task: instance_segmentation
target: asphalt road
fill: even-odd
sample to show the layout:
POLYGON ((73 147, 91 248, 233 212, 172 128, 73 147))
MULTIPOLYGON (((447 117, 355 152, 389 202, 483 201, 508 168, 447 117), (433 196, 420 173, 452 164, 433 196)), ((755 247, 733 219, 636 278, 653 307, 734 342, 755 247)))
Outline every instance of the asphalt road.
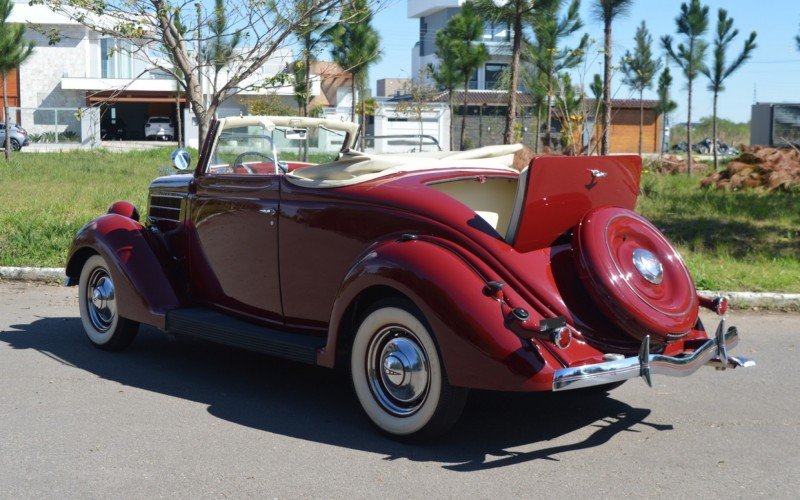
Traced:
POLYGON ((735 352, 758 359, 757 368, 723 372, 705 369, 686 379, 656 377, 654 390, 637 379, 605 396, 591 397, 581 394, 507 394, 474 392, 458 427, 441 441, 423 446, 403 445, 377 434, 360 411, 345 378, 334 372, 187 339, 170 340, 152 328, 143 329, 129 351, 107 354, 88 345, 77 316, 75 289, 5 282, 0 287, 0 497, 338 497, 548 497, 747 497, 796 498, 800 489, 800 375, 796 358, 800 331, 800 315, 733 313, 743 338, 735 352))

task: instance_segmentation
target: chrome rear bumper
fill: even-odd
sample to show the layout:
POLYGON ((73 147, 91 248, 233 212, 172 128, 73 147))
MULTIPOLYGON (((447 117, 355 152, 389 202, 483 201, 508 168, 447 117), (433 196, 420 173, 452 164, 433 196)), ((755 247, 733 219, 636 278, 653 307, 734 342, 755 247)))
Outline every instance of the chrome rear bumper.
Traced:
POLYGON ((728 356, 728 350, 738 345, 738 332, 735 327, 725 328, 725 319, 720 322, 714 337, 709 339, 689 354, 677 357, 649 353, 649 336, 644 339, 638 356, 602 363, 560 369, 555 372, 553 379, 553 391, 562 391, 608 384, 641 376, 652 388, 651 374, 661 374, 671 376, 689 376, 702 366, 707 365, 720 369, 755 366, 755 361, 747 358, 728 356))

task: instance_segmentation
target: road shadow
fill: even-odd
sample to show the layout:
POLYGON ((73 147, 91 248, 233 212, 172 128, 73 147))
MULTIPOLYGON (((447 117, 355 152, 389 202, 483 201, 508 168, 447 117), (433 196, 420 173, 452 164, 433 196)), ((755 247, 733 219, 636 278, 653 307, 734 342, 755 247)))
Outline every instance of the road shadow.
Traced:
POLYGON ((632 407, 602 394, 593 396, 581 393, 543 394, 497 393, 474 391, 460 421, 452 432, 435 442, 423 445, 408 445, 385 437, 375 431, 361 411, 345 376, 336 371, 289 362, 254 353, 191 339, 172 340, 153 328, 143 328, 132 346, 122 353, 101 352, 88 343, 78 318, 42 318, 30 324, 12 325, 13 330, 0 332, 0 341, 15 349, 33 349, 59 362, 124 385, 206 404, 211 415, 237 424, 269 432, 326 444, 382 454, 387 461, 402 458, 424 462, 433 462, 453 471, 473 471, 506 466, 539 459, 561 460, 565 453, 603 445, 620 432, 640 432, 645 426, 658 430, 670 430, 673 426, 645 422, 651 410, 632 407), (595 430, 587 437, 556 446, 547 446, 547 442, 588 427, 595 430), (511 448, 536 446, 534 451, 514 452, 511 448))

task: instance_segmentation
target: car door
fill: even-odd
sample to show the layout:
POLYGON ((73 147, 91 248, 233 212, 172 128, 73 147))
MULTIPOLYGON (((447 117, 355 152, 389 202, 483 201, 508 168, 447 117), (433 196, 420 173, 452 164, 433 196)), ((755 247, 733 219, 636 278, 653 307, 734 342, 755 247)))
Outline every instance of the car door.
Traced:
POLYGON ((188 225, 191 229, 191 237, 188 267, 191 296, 199 302, 256 319, 281 323, 283 315, 281 303, 278 255, 278 213, 280 209, 280 177, 273 174, 245 174, 231 173, 216 175, 201 175, 195 178, 189 204, 188 225))

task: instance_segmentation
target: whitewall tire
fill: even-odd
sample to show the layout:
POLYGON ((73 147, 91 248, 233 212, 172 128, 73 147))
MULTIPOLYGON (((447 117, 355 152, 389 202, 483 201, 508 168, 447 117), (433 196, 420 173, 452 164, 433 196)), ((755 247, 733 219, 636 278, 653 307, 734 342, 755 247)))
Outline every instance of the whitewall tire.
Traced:
POLYGON ((94 255, 87 260, 82 269, 79 282, 79 304, 81 320, 86 334, 92 344, 100 349, 113 351, 124 349, 132 342, 138 330, 139 323, 120 317, 118 313, 116 294, 114 284, 108 265, 100 255, 94 255))
POLYGON ((468 389, 450 386, 434 339, 425 319, 413 304, 406 300, 390 299, 381 301, 369 308, 362 317, 353 340, 350 363, 350 374, 356 396, 368 417, 381 430, 395 437, 422 439, 433 437, 446 431, 456 422, 466 401, 468 389))

